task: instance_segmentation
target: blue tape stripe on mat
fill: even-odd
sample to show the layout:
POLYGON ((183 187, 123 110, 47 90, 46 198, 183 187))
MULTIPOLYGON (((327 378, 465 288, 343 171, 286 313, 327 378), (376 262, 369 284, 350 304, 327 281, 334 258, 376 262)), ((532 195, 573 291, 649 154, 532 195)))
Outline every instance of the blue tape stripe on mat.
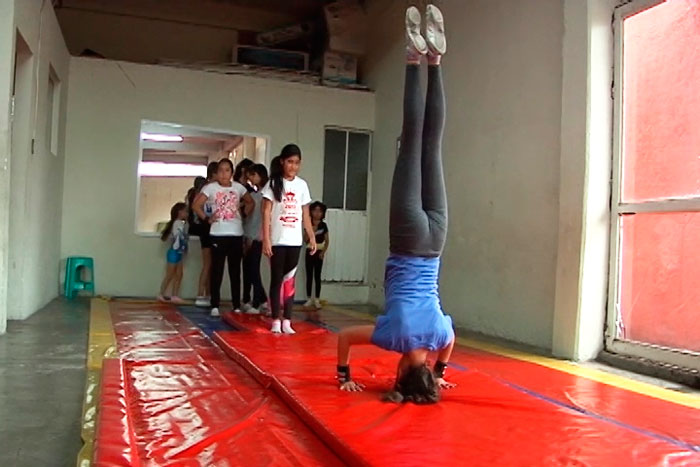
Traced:
POLYGON ((689 443, 625 423, 596 413, 577 406, 560 401, 556 399, 518 385, 499 378, 493 378, 503 384, 533 397, 560 407, 568 409, 589 417, 597 419, 651 438, 666 442, 691 451, 700 452, 700 446, 689 443))

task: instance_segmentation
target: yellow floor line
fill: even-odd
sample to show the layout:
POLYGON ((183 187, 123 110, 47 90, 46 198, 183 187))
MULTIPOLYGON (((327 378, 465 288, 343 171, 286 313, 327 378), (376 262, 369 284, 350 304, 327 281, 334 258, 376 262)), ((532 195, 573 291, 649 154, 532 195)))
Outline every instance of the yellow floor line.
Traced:
MULTIPOLYGON (((696 409, 700 409, 700 397, 692 394, 687 394, 627 378, 622 376, 591 368, 587 368, 571 362, 524 352, 470 338, 457 337, 457 342, 461 345, 511 358, 536 364, 556 370, 633 392, 696 409)), ((325 306, 324 308, 333 311, 358 319, 369 321, 375 321, 370 315, 335 306, 325 306)))
POLYGON ((116 341, 113 330, 108 300, 101 298, 93 298, 91 302, 87 358, 86 363, 87 371, 82 413, 81 434, 84 444, 78 454, 76 466, 81 467, 90 467, 93 456, 94 442, 102 364, 103 360, 112 356, 116 353, 116 341))

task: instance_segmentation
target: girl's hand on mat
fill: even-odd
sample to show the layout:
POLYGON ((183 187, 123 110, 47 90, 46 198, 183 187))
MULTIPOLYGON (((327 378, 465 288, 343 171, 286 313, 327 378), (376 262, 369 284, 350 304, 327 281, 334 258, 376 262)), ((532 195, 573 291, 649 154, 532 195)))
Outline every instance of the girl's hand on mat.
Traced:
POLYGON ((263 254, 269 258, 273 255, 272 250, 271 243, 269 239, 265 239, 263 242, 263 254))
POLYGON ((456 387, 456 385, 457 384, 448 382, 443 378, 437 378, 436 380, 438 384, 441 389, 450 389, 456 387))
POLYGON ((351 380, 341 384, 339 388, 341 390, 351 392, 361 392, 364 388, 365 386, 359 383, 357 383, 351 380))

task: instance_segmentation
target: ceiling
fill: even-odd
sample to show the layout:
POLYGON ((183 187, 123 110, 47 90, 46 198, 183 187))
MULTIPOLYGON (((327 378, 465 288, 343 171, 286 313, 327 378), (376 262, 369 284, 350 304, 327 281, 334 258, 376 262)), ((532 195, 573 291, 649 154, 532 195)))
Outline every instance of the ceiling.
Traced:
POLYGON ((258 31, 320 16, 324 5, 331 2, 326 0, 127 0, 54 0, 54 6, 59 15, 62 10, 74 10, 106 13, 170 21, 187 22, 192 24, 207 25, 242 30, 258 31))
POLYGON ((328 0, 53 0, 59 24, 70 53, 75 56, 87 56, 142 63, 180 62, 185 63, 235 63, 237 46, 257 44, 257 34, 304 22, 308 33, 277 47, 288 48, 321 56, 325 42, 324 4, 333 3, 328 0))

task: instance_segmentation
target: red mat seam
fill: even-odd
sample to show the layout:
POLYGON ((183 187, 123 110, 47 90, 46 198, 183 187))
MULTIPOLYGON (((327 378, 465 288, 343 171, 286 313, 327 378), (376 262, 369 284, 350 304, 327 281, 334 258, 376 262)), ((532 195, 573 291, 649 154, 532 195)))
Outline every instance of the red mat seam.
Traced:
POLYGON ((215 331, 214 340, 224 351, 224 352, 249 373, 261 384, 276 393, 280 398, 318 438, 339 456, 342 460, 350 465, 367 466, 371 465, 349 446, 335 436, 331 430, 301 404, 292 393, 277 377, 266 372, 259 367, 244 354, 228 344, 215 331))

